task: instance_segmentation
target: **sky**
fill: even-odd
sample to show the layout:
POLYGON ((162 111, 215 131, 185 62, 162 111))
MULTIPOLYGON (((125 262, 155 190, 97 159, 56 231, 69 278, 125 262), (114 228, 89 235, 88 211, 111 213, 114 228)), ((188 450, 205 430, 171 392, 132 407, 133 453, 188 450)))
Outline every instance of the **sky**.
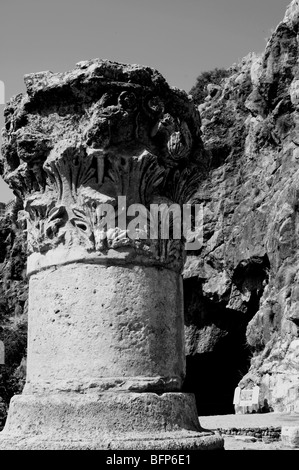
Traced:
MULTIPOLYGON (((55 73, 71 70, 77 62, 92 58, 98 58, 153 67, 163 75, 171 86, 176 86, 189 92, 201 72, 220 67, 229 67, 250 52, 261 52, 265 49, 266 41, 283 17, 286 9, 291 0, 0 0, 0 86, 2 81, 5 88, 5 102, 12 96, 25 91, 23 76, 28 73, 50 70, 55 73)), ((14 196, 0 177, 0 201, 6 202, 14 196)), ((4 105, 0 103, 0 129, 4 124, 3 115, 4 105)))

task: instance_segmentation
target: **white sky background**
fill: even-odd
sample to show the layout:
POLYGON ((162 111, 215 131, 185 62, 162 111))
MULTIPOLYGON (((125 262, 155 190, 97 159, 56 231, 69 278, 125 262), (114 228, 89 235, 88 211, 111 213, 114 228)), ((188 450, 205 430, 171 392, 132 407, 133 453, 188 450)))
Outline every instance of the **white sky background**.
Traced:
MULTIPOLYGON (((12 95, 25 91, 23 76, 27 73, 49 70, 53 72, 61 72, 72 69, 77 62, 91 58, 99 58, 128 63, 135 63, 154 67, 165 77, 169 84, 189 91, 200 73, 218 67, 228 67, 239 60, 250 52, 260 52, 265 49, 266 41, 283 17, 290 0, 0 0, 0 79, 5 85, 5 98, 7 102, 12 95)), ((0 177, 0 201, 8 201, 13 195, 0 177)), ((0 128, 4 126, 3 114, 4 106, 0 104, 0 128)))

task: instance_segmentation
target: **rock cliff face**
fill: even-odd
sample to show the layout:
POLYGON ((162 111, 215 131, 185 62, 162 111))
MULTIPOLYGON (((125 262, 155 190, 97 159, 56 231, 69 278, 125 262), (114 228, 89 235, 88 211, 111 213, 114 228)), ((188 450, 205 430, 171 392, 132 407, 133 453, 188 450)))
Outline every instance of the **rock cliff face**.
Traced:
POLYGON ((299 340, 298 336, 299 318, 299 251, 298 246, 299 216, 299 92, 298 53, 299 5, 297 0, 291 3, 284 18, 268 41, 265 52, 261 55, 251 54, 244 58, 240 64, 232 67, 230 76, 224 79, 216 94, 213 87, 208 99, 201 106, 203 140, 210 162, 208 177, 197 193, 197 202, 204 204, 204 243, 201 253, 189 255, 185 269, 185 287, 192 293, 186 303, 186 328, 188 361, 190 372, 188 386, 198 390, 198 404, 203 412, 228 412, 232 406, 233 388, 241 378, 240 387, 261 386, 260 406, 266 410, 287 411, 295 409, 299 399, 299 340))
POLYGON ((7 410, 10 398, 15 394, 21 392, 25 381, 26 363, 25 357, 26 353, 27 337, 27 308, 28 288, 26 278, 26 246, 25 233, 18 224, 16 220, 16 214, 11 214, 0 219, 0 340, 3 341, 5 349, 5 365, 0 365, 0 431, 6 419, 7 410))

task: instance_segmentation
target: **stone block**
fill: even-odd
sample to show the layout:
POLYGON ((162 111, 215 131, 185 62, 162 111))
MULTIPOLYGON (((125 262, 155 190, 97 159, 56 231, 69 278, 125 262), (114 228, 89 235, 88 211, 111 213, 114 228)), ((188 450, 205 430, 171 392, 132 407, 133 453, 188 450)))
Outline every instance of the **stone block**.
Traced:
POLYGON ((282 444, 288 447, 295 448, 299 448, 299 426, 283 426, 281 432, 281 436, 282 444))

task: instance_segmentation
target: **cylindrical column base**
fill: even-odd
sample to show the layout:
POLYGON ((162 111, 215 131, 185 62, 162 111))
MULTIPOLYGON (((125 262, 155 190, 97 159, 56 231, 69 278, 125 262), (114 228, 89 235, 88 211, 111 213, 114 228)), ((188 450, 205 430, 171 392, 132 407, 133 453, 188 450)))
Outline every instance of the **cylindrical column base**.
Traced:
POLYGON ((4 430, 0 435, 0 449, 123 449, 223 449, 223 439, 217 434, 202 429, 198 421, 194 396, 190 394, 178 393, 167 393, 160 395, 152 393, 131 393, 121 392, 113 393, 105 392, 101 394, 80 394, 76 393, 56 394, 46 396, 26 395, 15 396, 11 401, 8 418, 4 430))

